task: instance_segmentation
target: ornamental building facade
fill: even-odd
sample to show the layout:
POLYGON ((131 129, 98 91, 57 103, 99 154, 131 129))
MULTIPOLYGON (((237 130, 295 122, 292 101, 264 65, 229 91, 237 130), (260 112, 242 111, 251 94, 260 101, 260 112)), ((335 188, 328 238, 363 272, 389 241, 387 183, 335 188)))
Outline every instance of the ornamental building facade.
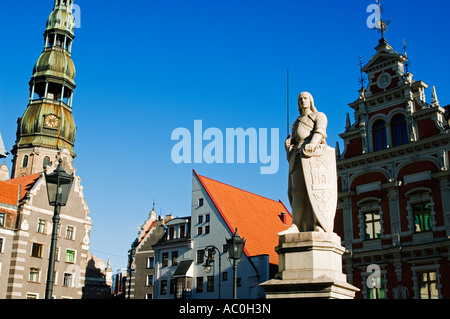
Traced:
POLYGON ((339 198, 334 230, 340 235, 346 251, 343 257, 343 266, 350 283, 361 289, 355 298, 424 299, 450 298, 450 186, 449 158, 450 154, 450 139, 448 107, 440 105, 435 87, 431 88, 431 102, 426 102, 426 90, 428 86, 425 82, 413 79, 413 75, 408 72, 406 54, 398 54, 383 37, 375 48, 376 53, 361 70, 368 75, 368 85, 359 89, 359 97, 349 105, 353 110, 354 122, 347 113, 345 132, 340 135, 344 142, 345 148, 341 154, 337 149, 337 161, 339 198))

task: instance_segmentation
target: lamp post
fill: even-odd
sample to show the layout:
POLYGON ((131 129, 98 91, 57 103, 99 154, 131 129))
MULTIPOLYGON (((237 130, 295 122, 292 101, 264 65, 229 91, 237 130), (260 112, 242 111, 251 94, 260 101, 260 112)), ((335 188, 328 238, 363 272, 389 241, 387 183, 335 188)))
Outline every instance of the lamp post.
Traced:
POLYGON ((206 273, 210 273, 211 271, 211 259, 213 259, 213 258, 209 256, 214 256, 216 252, 217 251, 219 258, 219 274, 218 279, 219 279, 218 283, 219 291, 219 299, 221 299, 221 273, 222 275, 221 266, 221 257, 219 249, 213 245, 209 245, 211 246, 208 246, 204 249, 207 255, 207 258, 204 267, 204 269, 206 273))
POLYGON ((233 299, 237 299, 237 261, 241 259, 245 244, 245 240, 239 236, 237 231, 237 227, 234 234, 231 239, 227 239, 227 245, 229 257, 233 262, 233 299))
POLYGON ((50 252, 45 295, 45 299, 52 299, 54 279, 54 273, 56 249, 58 230, 60 218, 60 207, 66 205, 73 180, 73 173, 71 176, 62 169, 62 160, 60 157, 57 167, 54 172, 47 174, 45 171, 45 175, 49 205, 54 206, 53 225, 50 252))

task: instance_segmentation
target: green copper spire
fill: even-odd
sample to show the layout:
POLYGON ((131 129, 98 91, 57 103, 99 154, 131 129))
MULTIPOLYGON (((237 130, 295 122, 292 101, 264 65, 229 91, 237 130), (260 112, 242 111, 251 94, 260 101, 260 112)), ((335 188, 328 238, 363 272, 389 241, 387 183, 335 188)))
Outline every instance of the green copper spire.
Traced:
POLYGON ((22 117, 18 119, 17 140, 12 152, 14 156, 14 168, 13 175, 18 176, 32 174, 38 170, 42 170, 42 165, 38 165, 34 168, 24 167, 27 162, 21 158, 27 156, 36 159, 38 154, 47 154, 45 162, 52 161, 58 150, 65 148, 75 157, 74 146, 76 128, 72 114, 72 108, 73 94, 76 87, 74 79, 76 72, 72 57, 72 46, 74 38, 75 21, 72 14, 73 6, 73 0, 55 0, 53 10, 49 16, 44 34, 44 48, 34 67, 32 76, 29 84, 30 88, 29 103, 22 117))

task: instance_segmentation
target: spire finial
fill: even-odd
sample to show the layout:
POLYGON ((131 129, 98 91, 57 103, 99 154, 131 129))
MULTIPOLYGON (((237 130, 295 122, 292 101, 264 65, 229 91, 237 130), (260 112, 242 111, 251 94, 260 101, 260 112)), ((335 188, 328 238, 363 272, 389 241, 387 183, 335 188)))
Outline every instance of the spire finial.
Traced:
POLYGON ((383 12, 384 14, 384 7, 381 3, 381 0, 376 0, 377 4, 378 2, 379 9, 379 13, 380 15, 378 23, 377 22, 378 26, 377 28, 379 33, 380 32, 381 33, 381 37, 380 41, 385 41, 384 35, 387 30, 387 26, 391 23, 391 20, 383 20, 382 15, 383 12))
POLYGON ((432 105, 439 105, 439 102, 437 96, 436 90, 434 84, 432 87, 432 105))
POLYGON ((364 87, 365 81, 366 83, 366 78, 364 76, 363 72, 362 68, 363 70, 363 65, 362 58, 363 57, 359 56, 359 64, 358 64, 360 68, 360 77, 359 82, 361 85, 361 89, 365 88, 364 87))
POLYGON ((407 48, 408 48, 406 44, 406 40, 404 38, 403 40, 403 45, 404 55, 406 59, 406 60, 404 64, 406 74, 407 73, 409 73, 409 68, 411 64, 409 58, 407 56, 407 48))

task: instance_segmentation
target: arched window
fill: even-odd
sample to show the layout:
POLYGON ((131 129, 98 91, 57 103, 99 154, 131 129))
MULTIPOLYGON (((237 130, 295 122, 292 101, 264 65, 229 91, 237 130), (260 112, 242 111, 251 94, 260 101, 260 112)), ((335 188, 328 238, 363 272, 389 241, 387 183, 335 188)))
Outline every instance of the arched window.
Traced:
POLYGON ((373 125, 373 135, 374 151, 377 151, 382 150, 387 148, 386 129, 386 123, 382 120, 377 120, 373 125))
POLYGON ((391 124, 392 132, 393 146, 397 146, 405 144, 408 142, 408 136, 407 132, 406 119, 404 115, 400 114, 397 114, 392 120, 391 124))
POLYGON ((43 168, 45 168, 50 165, 50 159, 47 155, 45 158, 44 156, 43 164, 43 168))
POLYGON ((28 166, 28 155, 25 155, 23 158, 22 167, 24 167, 24 168, 28 166))

